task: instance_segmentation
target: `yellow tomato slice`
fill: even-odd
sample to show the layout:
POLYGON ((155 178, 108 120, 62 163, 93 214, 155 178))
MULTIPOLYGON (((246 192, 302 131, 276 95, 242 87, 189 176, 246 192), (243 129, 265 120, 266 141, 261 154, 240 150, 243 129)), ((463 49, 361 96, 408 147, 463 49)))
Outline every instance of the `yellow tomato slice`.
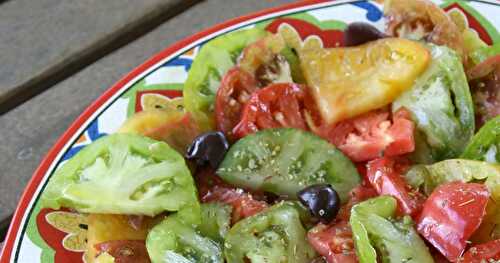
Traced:
POLYGON ((403 92, 411 87, 414 81, 426 68, 430 60, 430 54, 426 47, 417 42, 398 38, 386 38, 355 47, 323 49, 323 48, 303 50, 300 54, 302 69, 323 118, 329 124, 335 123, 387 105, 403 92))
POLYGON ((122 125, 118 131, 118 133, 134 133, 143 135, 148 136, 156 130, 163 125, 170 123, 175 123, 180 121, 185 115, 185 113, 181 111, 166 111, 159 109, 153 109, 151 110, 143 111, 136 113, 132 116, 122 125))
POLYGON ((157 109, 152 109, 136 113, 127 120, 118 131, 118 133, 129 133, 138 134, 157 140, 163 141, 169 144, 169 146, 183 154, 194 138, 200 134, 200 128, 195 123, 190 114, 180 111, 157 109))
POLYGON ((88 217, 87 248, 85 255, 87 262, 93 262, 93 259, 97 256, 97 252, 95 246, 96 245, 103 242, 119 240, 145 240, 149 229, 157 223, 158 219, 148 218, 150 217, 144 217, 142 224, 136 230, 129 222, 129 217, 125 215, 97 214, 89 214, 88 217))

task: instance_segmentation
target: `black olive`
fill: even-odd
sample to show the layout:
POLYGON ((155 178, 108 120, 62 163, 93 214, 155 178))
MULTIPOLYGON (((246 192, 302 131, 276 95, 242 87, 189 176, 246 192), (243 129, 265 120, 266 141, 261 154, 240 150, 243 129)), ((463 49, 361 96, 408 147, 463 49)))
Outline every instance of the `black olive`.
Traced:
POLYGON ((361 22, 355 22, 348 25, 346 29, 344 30, 343 39, 344 46, 355 46, 363 44, 367 42, 387 37, 385 34, 373 26, 367 23, 361 22))
POLYGON ((207 132, 195 138, 191 145, 189 147, 185 156, 188 160, 195 161, 198 166, 210 165, 211 167, 216 169, 222 161, 229 147, 229 144, 225 136, 222 132, 207 132))
POLYGON ((314 185, 311 185, 300 191, 299 191, 297 195, 300 202, 305 206, 306 206, 312 215, 317 218, 323 223, 327 224, 333 221, 337 215, 339 211, 341 203, 340 204, 340 199, 336 191, 328 184, 318 184, 314 185))

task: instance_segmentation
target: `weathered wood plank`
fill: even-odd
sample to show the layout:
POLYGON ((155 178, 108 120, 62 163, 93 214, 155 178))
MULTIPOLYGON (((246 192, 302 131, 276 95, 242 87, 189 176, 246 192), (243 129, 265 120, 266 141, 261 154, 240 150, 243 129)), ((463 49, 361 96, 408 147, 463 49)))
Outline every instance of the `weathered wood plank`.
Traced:
POLYGON ((0 56, 2 63, 0 70, 0 115, 67 77, 75 73, 96 60, 142 35, 200 0, 151 0, 137 1, 109 0, 105 1, 95 0, 71 1, 47 0, 19 0, 4 3, 0 9, 0 56))
POLYGON ((148 34, 103 58, 78 73, 0 117, 0 165, 1 169, 0 178, 0 219, 4 218, 12 212, 24 187, 46 152, 69 125, 82 111, 106 89, 133 68, 172 43, 212 25, 237 16, 269 7, 285 3, 293 2, 293 0, 280 0, 268 1, 256 0, 234 1, 218 0, 209 0, 196 5, 183 13, 175 17, 148 34))

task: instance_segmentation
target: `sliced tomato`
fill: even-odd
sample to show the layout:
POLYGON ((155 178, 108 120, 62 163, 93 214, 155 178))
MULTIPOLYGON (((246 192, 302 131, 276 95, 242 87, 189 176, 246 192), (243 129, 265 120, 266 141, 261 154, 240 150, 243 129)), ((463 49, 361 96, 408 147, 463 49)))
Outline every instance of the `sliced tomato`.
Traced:
POLYGON ((220 202, 231 205, 233 207, 232 216, 232 222, 233 224, 242 219, 256 214, 268 207, 267 203, 263 201, 265 198, 263 194, 256 194, 255 196, 248 192, 242 189, 233 187, 230 185, 224 182, 210 170, 207 169, 196 175, 196 179, 201 202, 220 202))
POLYGON ((241 189, 233 188, 228 188, 221 186, 215 186, 208 195, 204 196, 201 202, 211 202, 216 201, 228 204, 233 207, 232 218, 232 222, 233 224, 244 218, 255 215, 256 214, 268 207, 267 202, 255 200, 253 196, 241 189))
POLYGON ((438 186, 432 193, 426 201, 423 209, 417 221, 419 233, 423 236, 450 261, 454 262, 458 261, 465 249, 467 241, 480 225, 485 215, 487 202, 490 194, 486 186, 482 184, 472 183, 453 182, 438 186))
POLYGON ((406 109, 402 108, 392 115, 392 122, 389 120, 390 114, 387 110, 378 110, 372 111, 351 119, 340 122, 332 126, 324 125, 313 130, 319 135, 327 139, 336 146, 355 162, 368 161, 383 156, 395 156, 413 152, 415 148, 414 135, 415 124, 410 120, 410 114, 406 109))
POLYGON ((314 47, 302 48, 299 53, 302 69, 308 86, 322 116, 326 123, 332 125, 341 121, 387 106, 404 92, 412 87, 416 78, 425 70, 431 59, 429 51, 420 43, 401 38, 384 38, 354 47, 341 47, 325 49, 318 45, 314 47), (398 54, 396 59, 393 54, 398 54))
POLYGON ((497 55, 490 57, 484 61, 473 67, 467 71, 467 76, 469 80, 471 80, 485 77, 499 67, 500 67, 500 55, 497 55))
POLYGON ((386 33, 393 36, 418 40, 425 39, 429 42, 439 45, 445 45, 453 49, 461 55, 464 55, 464 40, 461 31, 446 12, 432 1, 418 0, 393 0, 384 5, 384 12, 388 19, 386 29, 386 33))
POLYGON ((402 176, 402 173, 408 169, 408 163, 403 160, 398 162, 393 158, 384 157, 368 162, 367 167, 367 177, 372 186, 377 191, 379 195, 392 195, 398 202, 398 210, 400 214, 405 214, 414 217, 421 211, 425 197, 417 191, 411 189, 402 176))
POLYGON ((192 115, 181 110, 150 109, 133 114, 118 130, 118 133, 131 133, 143 135, 150 138, 166 142, 173 148, 179 152, 184 153, 195 137, 199 134, 201 130, 192 117, 192 115))
POLYGON ((415 125, 411 118, 411 114, 406 108, 402 108, 395 112, 392 117, 394 121, 388 131, 388 135, 392 137, 392 142, 385 148, 384 153, 385 156, 397 156, 412 152, 415 150, 415 144, 414 135, 415 125))
POLYGON ((500 115, 500 55, 496 55, 496 56, 489 58, 471 69, 467 72, 469 79, 471 79, 470 85, 472 89, 472 95, 475 105, 476 123, 479 128, 489 120, 499 115, 500 115))
POLYGON ((350 199, 348 203, 349 207, 349 211, 352 206, 366 200, 377 196, 377 193, 375 189, 369 185, 366 185, 362 184, 351 190, 350 195, 350 199))
POLYGON ((358 262, 355 252, 351 228, 349 224, 350 211, 353 205, 376 196, 377 194, 374 189, 368 186, 360 185, 352 190, 350 194, 351 197, 348 203, 342 207, 335 221, 329 225, 319 224, 308 232, 308 240, 309 242, 319 254, 326 258, 329 263, 351 263, 358 262))
POLYGON ((366 200, 377 196, 378 194, 376 190, 370 185, 364 182, 350 191, 350 198, 348 202, 348 203, 341 207, 336 219, 340 220, 349 221, 350 217, 350 213, 351 209, 354 205, 366 200))
POLYGON ((303 79, 297 59, 295 55, 289 55, 281 54, 286 47, 285 41, 281 35, 277 34, 270 34, 245 47, 238 58, 237 65, 227 72, 223 78, 216 95, 215 106, 215 112, 218 129, 224 132, 231 137, 232 130, 239 120, 244 105, 249 99, 251 94, 257 90, 273 83, 293 83, 292 75, 299 81, 303 79))
POLYGON ((473 263, 494 262, 498 262, 500 259, 500 240, 494 240, 489 242, 471 247, 464 255, 462 259, 458 262, 469 263, 473 263))
POLYGON ((434 260, 434 263, 448 263, 451 261, 449 261, 438 251, 433 247, 430 247, 429 249, 434 260))
MULTIPOLYGON (((280 34, 271 34, 247 46, 242 52, 238 60, 238 66, 253 76, 254 76, 260 86, 264 87, 272 83, 285 82, 293 82, 292 77, 293 68, 284 56, 280 54, 286 47, 285 41, 280 34)), ((299 66, 296 62, 295 68, 299 66)))
POLYGON ((117 240, 100 243, 95 245, 95 249, 100 253, 106 252, 114 258, 114 262, 119 263, 147 263, 151 262, 146 248, 144 240, 117 240))
POLYGON ((347 221, 342 221, 330 226, 320 224, 309 231, 307 236, 309 242, 318 253, 326 258, 329 263, 353 263, 357 262, 357 259, 354 248, 354 243, 351 229, 347 221))
POLYGON ((236 66, 229 70, 223 78, 216 95, 215 106, 215 113, 217 129, 223 132, 231 138, 233 129, 240 119, 241 114, 243 107, 250 98, 251 94, 259 89, 256 80, 252 75, 236 66))
POLYGON ((242 116, 240 121, 233 130, 234 137, 240 138, 262 129, 285 127, 292 127, 307 130, 307 125, 303 116, 304 100, 306 96, 306 92, 304 87, 293 83, 279 83, 270 85, 254 93, 244 108, 242 116))
POLYGON ((238 66, 250 74, 255 76, 256 71, 263 65, 268 64, 273 58, 277 54, 286 46, 282 37, 278 35, 269 35, 252 43, 244 48, 238 60, 238 66))

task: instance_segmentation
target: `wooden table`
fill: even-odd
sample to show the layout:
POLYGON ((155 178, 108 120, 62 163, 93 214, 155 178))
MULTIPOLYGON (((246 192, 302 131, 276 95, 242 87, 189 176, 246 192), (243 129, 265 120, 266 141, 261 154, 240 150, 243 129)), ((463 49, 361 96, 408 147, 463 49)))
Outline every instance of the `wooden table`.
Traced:
POLYGON ((0 56, 2 64, 0 69, 0 241, 2 240, 22 191, 44 155, 75 118, 94 100, 122 76, 154 54, 177 41, 210 26, 247 13, 294 1, 290 0, 137 0, 84 0, 74 1, 52 0, 0 0, 0 56))

